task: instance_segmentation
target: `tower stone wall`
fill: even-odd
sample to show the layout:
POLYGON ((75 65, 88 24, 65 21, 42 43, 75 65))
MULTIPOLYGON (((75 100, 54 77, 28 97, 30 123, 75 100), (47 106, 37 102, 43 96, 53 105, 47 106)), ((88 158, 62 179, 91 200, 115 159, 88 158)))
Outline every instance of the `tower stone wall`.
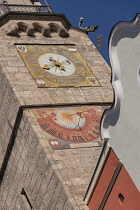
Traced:
POLYGON ((23 5, 32 5, 31 1, 29 0, 18 0, 18 3, 17 0, 7 0, 8 5, 9 4, 13 4, 18 5, 16 4, 23 5))
POLYGON ((63 14, 40 15, 9 14, 0 21, 0 46, 1 50, 0 54, 1 76, 0 101, 1 99, 0 114, 1 137, 0 141, 1 151, 1 157, 0 161, 1 167, 0 209, 7 210, 26 209, 47 210, 62 209, 66 210, 75 209, 88 209, 83 199, 99 156, 102 148, 100 144, 91 142, 85 143, 74 144, 68 149, 53 150, 47 140, 45 133, 39 126, 33 112, 35 110, 42 110, 50 108, 81 106, 100 106, 103 110, 111 105, 113 98, 112 88, 110 84, 110 69, 88 37, 83 31, 71 26, 63 14), (18 45, 51 45, 67 45, 75 46, 86 62, 100 84, 100 86, 88 87, 78 87, 38 88, 27 68, 16 47, 18 45), (47 28, 50 24, 57 27, 50 27, 49 34, 45 35, 43 27, 47 28))

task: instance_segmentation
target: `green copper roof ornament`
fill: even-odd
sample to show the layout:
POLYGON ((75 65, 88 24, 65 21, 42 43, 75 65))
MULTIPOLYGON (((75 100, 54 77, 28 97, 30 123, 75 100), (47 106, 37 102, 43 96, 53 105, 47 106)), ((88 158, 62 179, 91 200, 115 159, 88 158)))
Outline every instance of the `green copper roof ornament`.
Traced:
POLYGON ((98 26, 92 27, 94 26, 83 27, 81 26, 83 22, 84 18, 82 17, 80 18, 79 19, 79 23, 78 24, 79 28, 83 30, 88 34, 88 32, 93 32, 97 30, 98 26))

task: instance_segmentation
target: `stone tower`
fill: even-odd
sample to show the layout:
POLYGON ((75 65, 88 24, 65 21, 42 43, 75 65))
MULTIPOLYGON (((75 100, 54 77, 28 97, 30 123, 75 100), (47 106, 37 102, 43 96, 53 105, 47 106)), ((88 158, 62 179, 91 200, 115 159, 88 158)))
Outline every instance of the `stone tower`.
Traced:
POLYGON ((49 6, 42 6, 29 0, 23 1, 8 0, 2 2, 0 6, 1 17, 0 18, 0 101, 0 164, 1 168, 0 175, 0 209, 11 210, 22 209, 48 210, 61 209, 65 210, 76 209, 89 209, 83 200, 93 171, 97 162, 102 146, 102 141, 100 135, 100 121, 103 111, 112 104, 113 94, 110 82, 110 69, 101 56, 84 31, 73 27, 67 19, 64 14, 54 13, 49 6))

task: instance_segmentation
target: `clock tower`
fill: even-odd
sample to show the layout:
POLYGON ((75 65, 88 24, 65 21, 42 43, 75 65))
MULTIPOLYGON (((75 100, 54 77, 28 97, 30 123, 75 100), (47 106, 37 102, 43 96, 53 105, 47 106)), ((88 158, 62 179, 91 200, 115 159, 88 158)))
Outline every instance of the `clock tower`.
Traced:
POLYGON ((46 209, 50 210, 59 209, 89 209, 83 199, 102 148, 103 142, 100 135, 100 120, 105 109, 111 106, 113 98, 112 88, 110 84, 110 69, 88 37, 84 30, 73 27, 67 19, 64 14, 54 12, 49 5, 43 6, 37 1, 27 0, 9 0, 5 1, 1 1, 0 8, 0 76, 0 99, 1 103, 0 110, 0 126, 1 130, 0 149, 0 201, 0 209, 14 210, 19 209, 23 210, 28 209, 32 209, 41 210, 46 209))

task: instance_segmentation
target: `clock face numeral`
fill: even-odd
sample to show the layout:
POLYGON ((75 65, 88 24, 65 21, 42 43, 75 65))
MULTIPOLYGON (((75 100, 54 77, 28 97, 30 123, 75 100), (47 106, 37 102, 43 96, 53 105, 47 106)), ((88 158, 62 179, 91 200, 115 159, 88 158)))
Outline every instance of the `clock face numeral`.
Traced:
POLYGON ((51 142, 55 142, 55 140, 59 143, 59 147, 63 145, 74 143, 83 143, 92 142, 100 138, 100 122, 103 111, 101 107, 97 106, 83 106, 79 107, 73 107, 53 108, 37 109, 33 110, 36 120, 40 126, 40 127, 49 141, 54 140, 51 142))
POLYGON ((63 137, 63 133, 58 132, 57 137, 60 139, 64 138, 63 137))
POLYGON ((99 82, 97 80, 80 54, 76 51, 69 51, 68 47, 64 46, 48 45, 25 45, 27 46, 18 45, 17 48, 27 67, 36 83, 38 87, 58 87, 73 86, 77 87, 86 86, 100 86, 99 82), (38 79, 42 79, 45 81, 44 84, 40 83, 38 79))
POLYGON ((50 126, 49 125, 45 123, 44 124, 40 124, 41 128, 45 130, 46 129, 50 126))

